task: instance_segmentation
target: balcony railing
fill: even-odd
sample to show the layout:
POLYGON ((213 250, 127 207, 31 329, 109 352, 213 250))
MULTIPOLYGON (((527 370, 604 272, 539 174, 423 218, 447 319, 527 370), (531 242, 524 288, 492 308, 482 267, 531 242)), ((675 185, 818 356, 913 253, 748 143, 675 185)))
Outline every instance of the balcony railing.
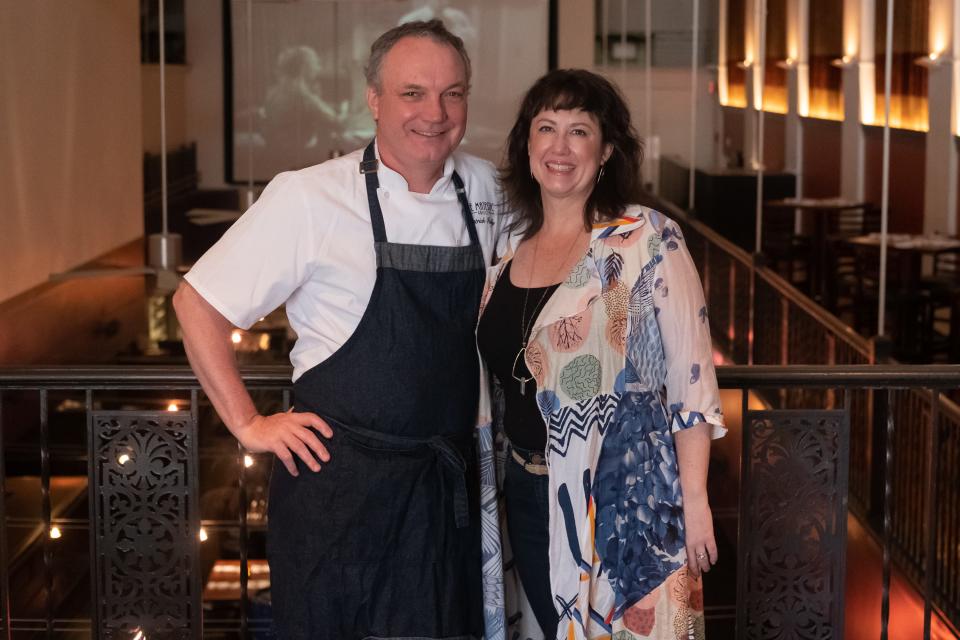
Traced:
MULTIPOLYGON (((728 416, 740 416, 740 438, 732 448, 715 447, 710 469, 725 469, 733 484, 710 488, 724 561, 706 581, 708 634, 743 638, 755 637, 757 628, 777 629, 779 637, 792 637, 801 618, 780 613, 803 610, 802 620, 833 637, 843 637, 847 505, 883 542, 882 608, 878 628, 887 633, 891 571, 895 564, 924 596, 926 619, 960 620, 960 410, 946 395, 960 389, 960 366, 878 366, 874 341, 863 338, 712 231, 672 210, 682 223, 687 243, 702 272, 716 345, 734 361, 754 365, 719 367, 721 388, 740 391, 725 401, 728 416), (798 601, 797 582, 810 587, 798 601)), ((191 372, 186 367, 0 368, 0 584, 0 629, 10 638, 14 632, 75 632, 103 637, 263 635, 270 623, 263 541, 270 457, 244 453, 217 419, 191 372)), ((252 367, 242 372, 262 413, 290 407, 289 367, 252 367)))
MULTIPOLYGON (((171 636, 258 635, 270 626, 269 608, 262 596, 265 478, 270 459, 241 452, 216 419, 189 368, 95 367, 0 370, 0 430, 4 455, 0 457, 0 574, 0 627, 5 633, 73 631, 106 637, 171 636)), ((960 421, 940 391, 960 387, 960 366, 720 366, 721 387, 740 390, 741 440, 739 459, 719 461, 740 478, 732 494, 739 527, 717 527, 736 557, 736 601, 723 601, 724 586, 706 579, 708 624, 723 624, 723 615, 736 618, 737 637, 756 637, 755 630, 773 625, 790 638, 795 617, 779 615, 803 606, 807 622, 842 638, 846 560, 847 482, 858 406, 853 401, 858 393, 872 392, 871 414, 887 434, 882 445, 871 450, 868 477, 878 474, 885 573, 883 596, 888 597, 891 560, 901 561, 927 599, 930 612, 955 618, 958 609, 960 492, 960 421), (797 580, 817 587, 798 600, 797 580), (913 398, 926 397, 929 409, 918 410, 913 398)), ((281 410, 290 405, 289 368, 255 367, 242 372, 262 411, 281 410)), ((738 408, 727 406, 733 420, 738 408)))

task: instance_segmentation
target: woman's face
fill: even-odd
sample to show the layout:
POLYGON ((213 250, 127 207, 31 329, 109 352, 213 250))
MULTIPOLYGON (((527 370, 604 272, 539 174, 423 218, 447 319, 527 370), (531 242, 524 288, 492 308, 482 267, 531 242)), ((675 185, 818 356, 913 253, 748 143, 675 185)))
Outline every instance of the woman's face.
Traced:
POLYGON ((595 185, 600 165, 608 159, 612 150, 612 145, 603 143, 600 125, 594 115, 580 109, 559 111, 543 110, 533 118, 529 134, 528 147, 531 172, 540 186, 544 200, 574 198, 585 202, 595 185))

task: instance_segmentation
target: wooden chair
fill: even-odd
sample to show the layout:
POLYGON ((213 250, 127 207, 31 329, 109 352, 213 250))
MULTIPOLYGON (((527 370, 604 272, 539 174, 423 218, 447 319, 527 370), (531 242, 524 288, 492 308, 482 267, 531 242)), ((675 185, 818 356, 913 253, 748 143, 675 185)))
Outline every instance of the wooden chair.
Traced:
POLYGON ((827 273, 825 280, 826 286, 824 305, 835 314, 840 315, 851 312, 857 286, 857 274, 856 261, 853 247, 847 242, 851 238, 880 231, 880 210, 872 206, 841 209, 831 221, 830 231, 826 239, 827 273))
POLYGON ((931 293, 934 309, 934 343, 933 348, 935 355, 945 356, 950 363, 960 363, 960 252, 949 251, 937 254, 934 259, 934 270, 932 276, 923 279, 923 284, 931 293))
MULTIPOLYGON (((903 282, 900 275, 905 271, 898 262, 903 257, 895 252, 888 252, 885 306, 886 314, 885 331, 892 339, 894 355, 897 359, 906 362, 928 362, 933 359, 935 341, 934 330, 934 297, 929 289, 916 282, 903 282)), ((853 251, 856 276, 856 284, 853 294, 854 328, 860 333, 868 336, 876 334, 880 276, 879 263, 879 246, 850 245, 853 251)))
POLYGON ((763 218, 761 251, 771 268, 800 290, 809 293, 811 282, 812 241, 810 236, 795 233, 795 214, 793 209, 778 207, 764 207, 763 218))

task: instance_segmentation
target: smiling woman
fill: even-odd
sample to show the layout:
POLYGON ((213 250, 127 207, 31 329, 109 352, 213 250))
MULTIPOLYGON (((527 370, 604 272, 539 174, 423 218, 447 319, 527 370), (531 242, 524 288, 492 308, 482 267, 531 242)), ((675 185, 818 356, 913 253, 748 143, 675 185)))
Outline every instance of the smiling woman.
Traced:
POLYGON ((541 187, 541 196, 544 200, 561 201, 568 198, 585 201, 596 183, 602 176, 603 165, 612 153, 612 144, 604 144, 599 123, 594 115, 581 109, 563 111, 545 110, 535 117, 531 127, 528 143, 531 173, 541 187))
POLYGON ((495 501, 485 501, 485 593, 500 593, 500 579, 505 580, 508 619, 521 637, 570 638, 622 637, 664 640, 704 636, 701 573, 718 560, 705 484, 711 438, 724 434, 710 336, 701 284, 678 227, 659 213, 636 204, 640 148, 626 105, 616 88, 604 78, 583 70, 558 70, 545 75, 527 93, 508 141, 507 164, 500 174, 506 195, 517 214, 513 241, 502 264, 490 269, 478 329, 478 344, 495 388, 492 412, 482 405, 480 435, 483 468, 492 471, 495 446, 502 454, 503 473, 484 473, 484 491, 503 493, 503 536, 497 536, 495 501), (522 617, 525 599, 536 620, 522 617))

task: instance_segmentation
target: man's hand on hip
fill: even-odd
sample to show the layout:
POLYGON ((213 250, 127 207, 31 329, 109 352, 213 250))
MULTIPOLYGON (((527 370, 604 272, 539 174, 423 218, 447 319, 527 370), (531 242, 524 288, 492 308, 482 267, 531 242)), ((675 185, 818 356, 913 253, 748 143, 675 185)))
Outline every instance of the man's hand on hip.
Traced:
POLYGON ((315 433, 318 432, 326 438, 332 438, 333 432, 329 425, 314 413, 305 412, 297 413, 292 410, 285 413, 279 413, 267 416, 257 415, 252 418, 242 427, 234 433, 244 448, 255 453, 272 452, 279 458, 291 475, 298 476, 294 455, 298 456, 312 471, 317 472, 322 468, 317 458, 326 463, 330 458, 328 450, 315 433))

